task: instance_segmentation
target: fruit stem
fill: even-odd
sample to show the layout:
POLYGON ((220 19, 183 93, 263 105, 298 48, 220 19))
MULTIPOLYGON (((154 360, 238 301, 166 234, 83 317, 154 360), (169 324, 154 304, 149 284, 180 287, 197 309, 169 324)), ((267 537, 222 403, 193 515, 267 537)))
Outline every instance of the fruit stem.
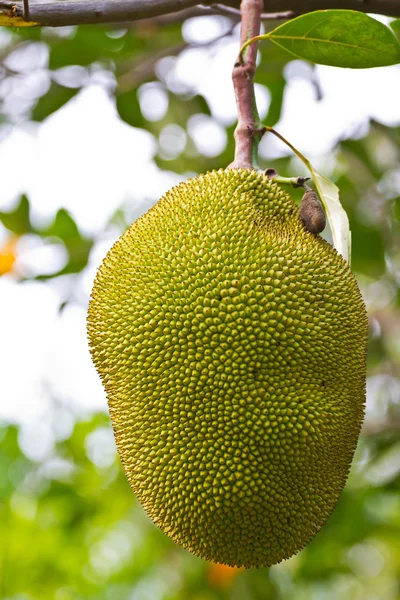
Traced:
POLYGON ((284 177, 280 176, 274 168, 269 168, 264 171, 264 173, 267 177, 274 180, 274 182, 279 183, 285 185, 291 185, 295 188, 302 187, 307 191, 312 189, 305 183, 310 180, 310 177, 299 176, 295 177, 284 177))
MULTIPOLYGON (((234 133, 235 145, 235 154, 234 161, 228 166, 232 168, 257 169, 257 153, 259 143, 265 130, 260 123, 256 104, 254 88, 254 78, 256 67, 257 48, 258 44, 255 42, 248 46, 245 51, 240 53, 234 65, 232 77, 236 100, 238 115, 238 123, 234 133)), ((263 0, 242 0, 240 5, 241 13, 241 25, 240 48, 249 40, 260 34, 261 14, 263 7, 263 0)))
POLYGON ((277 137, 291 149, 306 166, 309 170, 311 166, 309 161, 305 158, 303 154, 302 154, 287 140, 278 132, 276 130, 269 126, 262 126, 261 129, 262 133, 269 132, 273 134, 277 137))

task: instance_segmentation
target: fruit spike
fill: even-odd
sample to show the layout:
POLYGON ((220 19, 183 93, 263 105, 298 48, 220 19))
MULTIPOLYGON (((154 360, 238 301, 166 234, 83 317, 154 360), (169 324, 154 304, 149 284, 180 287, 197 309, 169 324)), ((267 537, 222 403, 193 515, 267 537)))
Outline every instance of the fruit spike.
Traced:
POLYGON ((211 172, 176 186, 124 233, 109 252, 97 273, 89 309, 88 330, 93 359, 107 392, 118 449, 129 483, 150 517, 171 538, 204 559, 234 566, 267 567, 293 555, 312 539, 333 511, 347 478, 364 414, 367 322, 365 308, 354 277, 345 261, 328 242, 304 229, 296 204, 277 184, 256 171, 231 169, 211 172))

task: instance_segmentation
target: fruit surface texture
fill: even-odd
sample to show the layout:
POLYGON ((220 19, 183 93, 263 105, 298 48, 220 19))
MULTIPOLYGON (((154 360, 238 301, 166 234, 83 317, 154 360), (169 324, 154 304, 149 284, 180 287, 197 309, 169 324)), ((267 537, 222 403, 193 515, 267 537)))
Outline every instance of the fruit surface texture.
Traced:
POLYGON ((346 481, 364 415, 367 318, 360 292, 349 266, 328 242, 304 229, 296 204, 279 186, 257 171, 229 169, 211 172, 176 186, 125 232, 108 253, 97 274, 89 307, 88 330, 92 357, 106 390, 118 449, 130 486, 153 521, 172 539, 204 559, 236 566, 269 566, 293 555, 312 539, 331 514, 346 481))

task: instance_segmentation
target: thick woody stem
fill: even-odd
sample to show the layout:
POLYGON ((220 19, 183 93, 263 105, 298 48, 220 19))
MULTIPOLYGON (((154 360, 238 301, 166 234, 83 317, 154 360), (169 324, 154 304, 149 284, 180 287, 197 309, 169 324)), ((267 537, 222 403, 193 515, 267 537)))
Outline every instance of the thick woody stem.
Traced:
MULTIPOLYGON (((256 67, 257 43, 253 43, 247 47, 243 55, 239 55, 233 69, 232 77, 238 112, 238 124, 235 131, 235 154, 234 161, 228 166, 232 168, 255 169, 257 164, 257 151, 262 129, 259 119, 254 92, 254 78, 256 67)), ((248 40, 260 34, 261 13, 263 8, 263 0, 241 0, 241 47, 248 40)))
MULTIPOLYGON (((56 27, 70 25, 106 23, 123 23, 152 18, 173 13, 177 15, 177 19, 183 19, 185 15, 181 12, 192 9, 197 14, 206 12, 199 8, 199 0, 69 0, 48 0, 44 1, 34 0, 29 1, 29 10, 25 11, 29 0, 0 0, 0 26, 16 27, 29 26, 47 26, 56 27), (29 20, 26 19, 29 12, 29 20)), ((349 9, 398 17, 400 16, 400 0, 286 0, 284 7, 286 11, 279 16, 283 18, 290 18, 294 14, 298 15, 317 10, 334 9, 349 9)), ((270 12, 265 15, 269 20, 282 10, 282 0, 269 0, 265 4, 270 12)), ((211 14, 221 11, 213 9, 214 0, 203 0, 202 5, 210 7, 211 14)), ((224 6, 235 7, 239 6, 239 0, 224 0, 224 6)))

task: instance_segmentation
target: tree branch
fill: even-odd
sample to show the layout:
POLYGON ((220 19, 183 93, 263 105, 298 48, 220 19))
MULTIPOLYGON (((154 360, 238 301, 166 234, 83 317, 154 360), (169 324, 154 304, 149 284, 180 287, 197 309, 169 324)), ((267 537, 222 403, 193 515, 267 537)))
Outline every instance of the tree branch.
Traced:
MULTIPOLYGON (((254 89, 254 76, 256 68, 257 43, 253 43, 246 48, 244 56, 240 54, 234 66, 232 76, 235 93, 238 115, 238 124, 234 132, 235 144, 235 154, 234 161, 230 164, 230 168, 238 168, 253 169, 257 161, 257 150, 260 137, 257 132, 261 127, 257 110, 254 89)), ((260 34, 262 0, 242 0, 241 6, 242 18, 241 26, 240 47, 248 40, 260 34)))
MULTIPOLYGON (((29 0, 29 21, 24 20, 24 2, 27 6, 27 0, 0 0, 0 26, 57 26, 106 23, 124 23, 174 13, 195 7, 199 4, 199 0, 49 0, 45 2, 34 0, 29 0)), ((281 0, 264 0, 264 8, 270 13, 292 12, 298 15, 317 10, 337 8, 358 10, 364 12, 380 14, 396 17, 400 17, 400 0, 286 0, 284 4, 281 0)), ((217 4, 238 9, 239 0, 226 0, 217 4)), ((203 0, 200 4, 212 8, 214 4, 213 0, 203 0)))
MULTIPOLYGON (((296 16, 293 11, 282 11, 284 12, 265 13, 261 13, 260 17, 262 21, 267 20, 273 20, 271 21, 279 20, 283 20, 290 19, 296 16)), ((215 12, 232 17, 241 17, 241 10, 230 6, 226 6, 222 4, 215 4, 211 7, 215 12)))
POLYGON ((205 42, 195 43, 182 42, 166 48, 147 56, 142 56, 131 65, 129 70, 117 78, 117 84, 116 93, 119 94, 127 92, 154 77, 154 72, 155 64, 162 58, 166 56, 174 56, 178 55, 187 48, 206 48, 232 34, 235 23, 232 26, 219 36, 205 42))
MULTIPOLYGON (((73 0, 41 2, 30 0, 29 5, 30 21, 24 25, 57 26, 125 22, 138 20, 176 12, 196 6, 199 2, 195 0, 85 0, 73 0)), ((22 1, 14 2, 8 0, 0 2, 0 25, 12 26, 14 18, 20 27, 23 20, 24 10, 22 1)))
POLYGON ((153 78, 155 65, 160 59, 166 56, 176 56, 189 46, 189 44, 185 42, 168 47, 160 51, 155 53, 148 57, 142 56, 134 63, 128 71, 117 78, 117 83, 116 94, 123 94, 137 87, 153 78))

